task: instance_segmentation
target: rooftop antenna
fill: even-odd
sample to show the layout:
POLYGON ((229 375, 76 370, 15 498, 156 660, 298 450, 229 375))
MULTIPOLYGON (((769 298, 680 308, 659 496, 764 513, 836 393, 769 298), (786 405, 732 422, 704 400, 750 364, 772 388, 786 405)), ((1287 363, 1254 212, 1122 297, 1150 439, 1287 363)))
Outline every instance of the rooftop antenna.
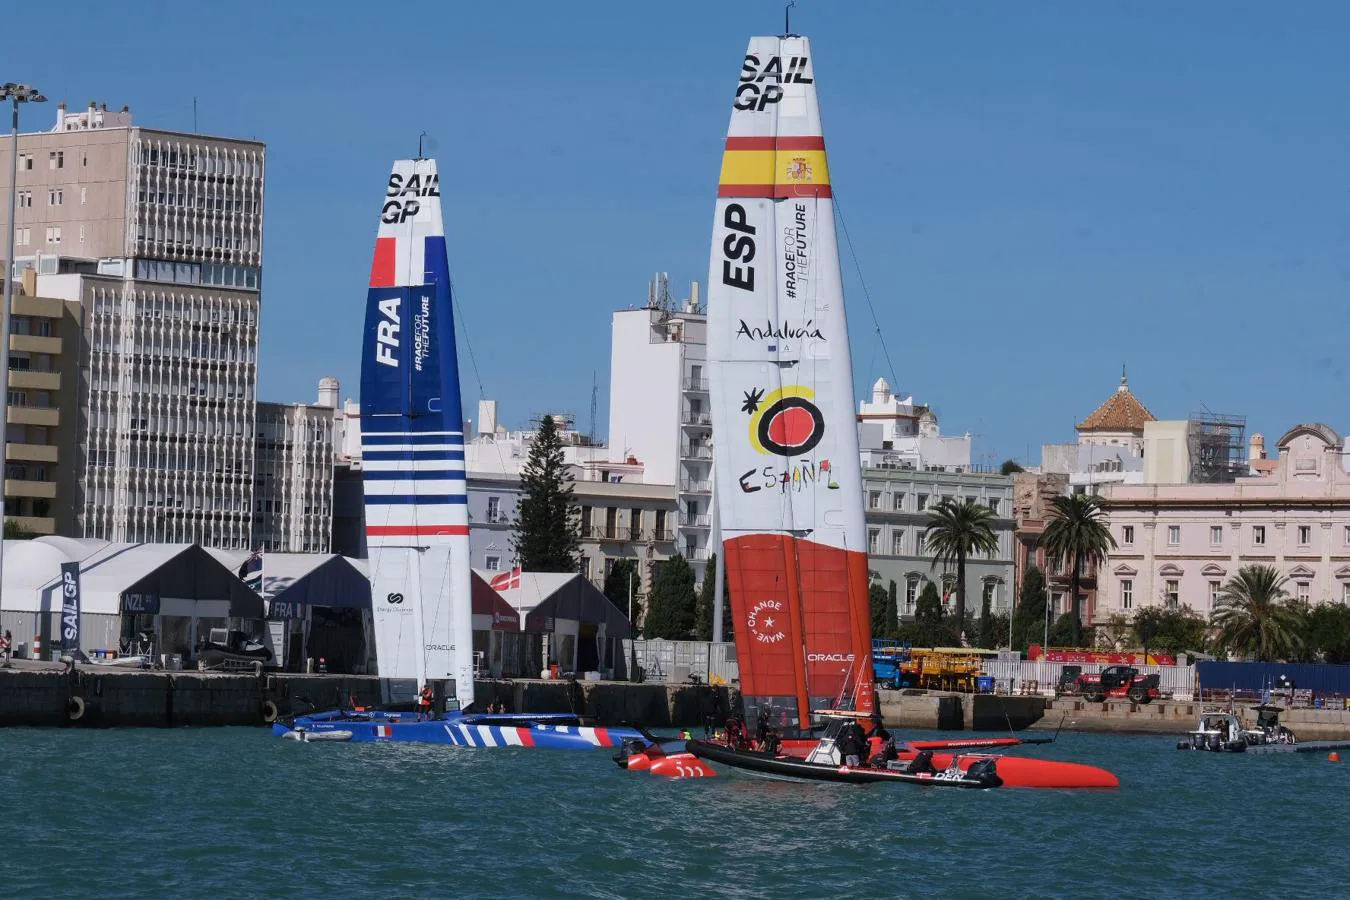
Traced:
POLYGON ((789 36, 793 35, 790 24, 790 9, 795 6, 795 0, 792 0, 786 4, 784 13, 785 17, 785 30, 784 35, 789 36))
POLYGON ((198 99, 194 94, 193 101, 193 132, 197 134, 198 128, 198 105, 197 101, 198 99))
POLYGON ((590 414, 590 434, 593 441, 596 436, 596 424, 598 400, 598 387, 597 372, 593 369, 593 382, 591 395, 590 414))
POLYGON ((422 131, 419 136, 418 147, 418 154, 417 159, 424 159, 423 146, 423 142, 428 132, 422 131))

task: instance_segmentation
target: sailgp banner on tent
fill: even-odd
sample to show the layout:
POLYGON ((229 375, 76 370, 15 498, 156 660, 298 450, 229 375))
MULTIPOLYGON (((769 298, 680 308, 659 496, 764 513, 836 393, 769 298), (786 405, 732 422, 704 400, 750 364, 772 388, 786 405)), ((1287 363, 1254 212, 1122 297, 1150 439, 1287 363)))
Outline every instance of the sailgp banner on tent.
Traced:
POLYGON ((61 563, 61 591, 62 601, 61 624, 61 650, 66 651, 78 650, 80 643, 80 612, 81 600, 80 567, 78 562, 61 563))

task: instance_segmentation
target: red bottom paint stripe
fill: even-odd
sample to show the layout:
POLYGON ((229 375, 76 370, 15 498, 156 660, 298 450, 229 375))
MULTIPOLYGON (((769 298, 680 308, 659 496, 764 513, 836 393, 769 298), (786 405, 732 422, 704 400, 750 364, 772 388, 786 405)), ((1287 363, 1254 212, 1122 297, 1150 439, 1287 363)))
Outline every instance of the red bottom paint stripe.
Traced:
POLYGON ((420 525, 416 526, 394 525, 385 526, 367 526, 367 536, 430 536, 447 535, 451 536, 460 535, 467 536, 469 532, 469 525, 420 525))

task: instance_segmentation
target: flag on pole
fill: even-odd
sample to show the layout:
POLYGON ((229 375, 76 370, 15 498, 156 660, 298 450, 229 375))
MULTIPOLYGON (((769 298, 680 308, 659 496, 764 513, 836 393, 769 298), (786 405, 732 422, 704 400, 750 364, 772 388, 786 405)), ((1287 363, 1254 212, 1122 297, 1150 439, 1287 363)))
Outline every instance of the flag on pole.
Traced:
POLYGON ((253 551, 240 567, 237 573, 238 577, 247 585, 260 593, 262 589, 263 559, 263 549, 259 547, 253 551))
POLYGON ((493 576, 488 585, 494 590, 499 592, 521 588, 521 578, 522 568, 518 566, 508 571, 493 576))

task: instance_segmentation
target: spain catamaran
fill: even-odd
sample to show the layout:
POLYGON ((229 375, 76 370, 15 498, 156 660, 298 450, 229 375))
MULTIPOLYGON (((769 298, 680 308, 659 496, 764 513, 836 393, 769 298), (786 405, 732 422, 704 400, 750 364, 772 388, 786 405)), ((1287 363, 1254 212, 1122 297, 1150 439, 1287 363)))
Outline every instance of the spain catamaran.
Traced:
POLYGON ((808 38, 789 35, 753 38, 742 61, 718 183, 710 261, 707 340, 717 501, 735 632, 745 717, 730 721, 722 739, 630 747, 616 759, 624 766, 681 778, 712 774, 708 762, 779 777, 848 782, 898 781, 951 786, 1115 786, 1115 776, 1091 767, 1024 758, 1011 761, 957 749, 1020 743, 1015 737, 902 746, 881 766, 868 764, 880 727, 873 687, 866 537, 849 342, 834 223, 833 195, 817 99, 813 59, 808 38), (861 723, 875 724, 870 748, 861 723))
POLYGON ((412 680, 418 696, 441 697, 431 686, 453 684, 449 701, 410 712, 340 709, 306 715, 274 726, 276 733, 349 731, 353 741, 411 741, 477 746, 609 747, 637 734, 634 730, 596 728, 574 715, 492 714, 474 713, 471 583, 463 423, 450 281, 436 161, 423 157, 396 161, 386 184, 367 296, 361 379, 361 435, 366 528, 377 658, 381 679, 412 680))

